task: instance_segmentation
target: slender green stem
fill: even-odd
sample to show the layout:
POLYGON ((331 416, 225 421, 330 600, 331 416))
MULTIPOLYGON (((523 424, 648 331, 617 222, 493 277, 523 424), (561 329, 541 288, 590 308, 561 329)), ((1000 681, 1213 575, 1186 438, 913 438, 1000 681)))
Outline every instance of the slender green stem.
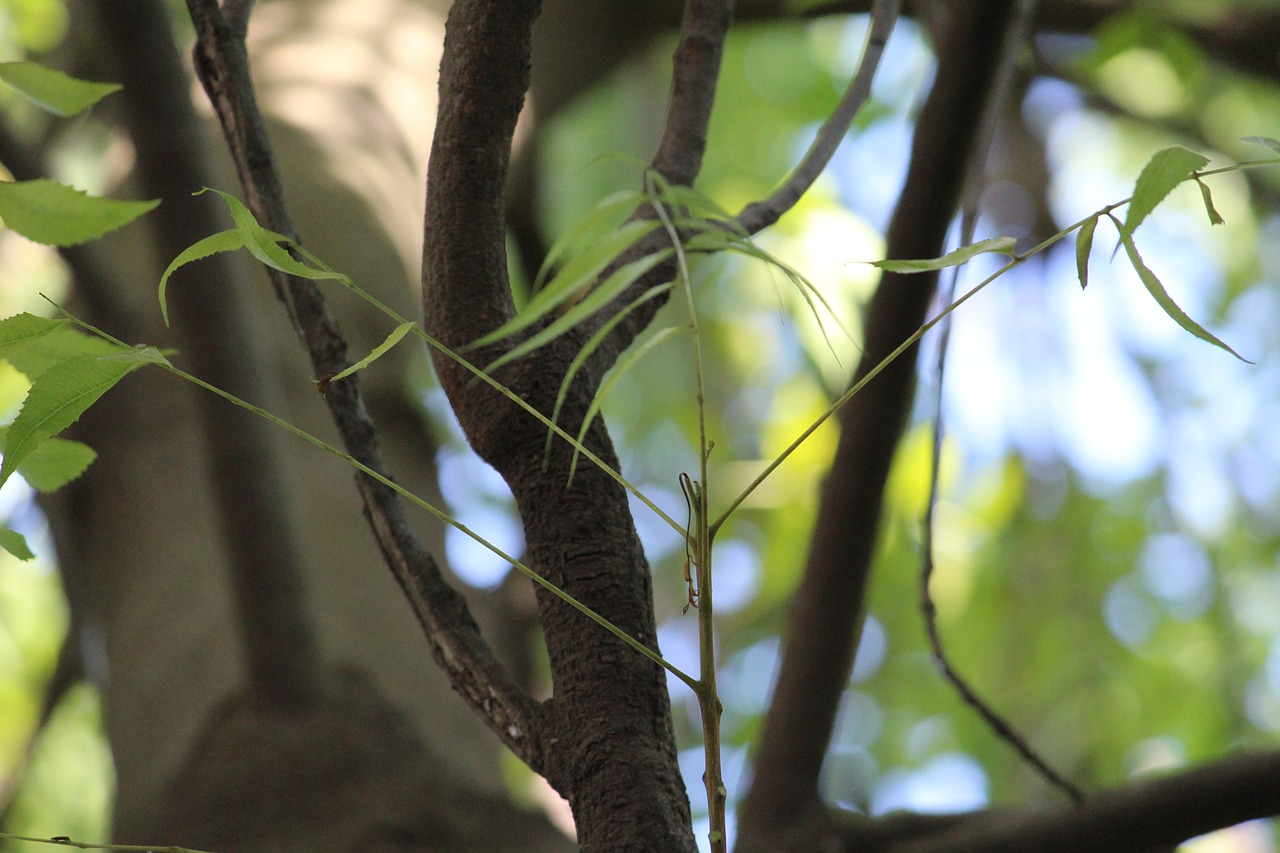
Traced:
POLYGON ((12 841, 22 841, 88 850, 131 851, 139 851, 139 853, 209 853, 211 852, 175 846, 103 844, 78 842, 65 837, 46 838, 26 836, 0 832, 0 839, 12 841))
POLYGON ((704 373, 699 323, 686 256, 680 236, 663 202, 656 198, 652 205, 674 248, 679 278, 685 293, 690 320, 695 376, 695 398, 699 430, 699 462, 700 486, 693 489, 695 531, 686 531, 686 537, 693 537, 692 560, 696 573, 696 603, 699 628, 700 676, 695 692, 698 698, 704 739, 704 781, 708 804, 709 832, 708 839, 713 853, 723 853, 727 850, 726 817, 727 790, 723 781, 720 727, 722 708, 717 689, 714 629, 714 607, 712 577, 712 537, 708 528, 709 457, 713 444, 708 440, 706 419, 704 373))

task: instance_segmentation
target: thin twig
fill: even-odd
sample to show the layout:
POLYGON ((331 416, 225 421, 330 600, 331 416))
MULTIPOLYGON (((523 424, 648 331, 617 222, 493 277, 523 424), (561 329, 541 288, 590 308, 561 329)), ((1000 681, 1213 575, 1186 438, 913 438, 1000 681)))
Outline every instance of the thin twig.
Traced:
POLYGON ((824 123, 804 157, 784 183, 765 200, 748 204, 737 217, 737 221, 750 233, 754 234, 773 224, 799 201, 826 168, 870 94, 872 83, 888 40, 899 14, 901 4, 896 0, 876 0, 873 6, 865 44, 857 69, 836 109, 824 123))
MULTIPOLYGON (((390 487, 375 428, 361 397, 358 376, 352 376, 328 389, 324 397, 348 455, 378 477, 360 474, 356 480, 374 536, 426 634, 436 659, 448 674, 455 689, 471 703, 504 744, 536 771, 543 766, 539 704, 513 681, 486 644, 464 598, 449 585, 411 525, 395 490, 390 487)), ((244 46, 214 0, 187 0, 197 35, 196 71, 215 108, 232 153, 249 206, 261 225, 297 241, 297 237, 251 80, 244 46)), ((272 282, 310 356, 315 376, 333 375, 348 367, 346 342, 314 282, 269 270, 272 282)))
MULTIPOLYGON (((946 652, 938 629, 936 608, 930 594, 930 582, 934 569, 934 522, 939 493, 941 458, 944 431, 942 398, 946 355, 952 326, 949 314, 941 324, 934 371, 935 385, 935 411, 928 496, 922 526, 922 561, 919 592, 921 608, 932 653, 944 676, 966 703, 976 711, 1000 738, 1008 743, 1051 784, 1063 791, 1078 805, 1084 801, 1083 792, 1053 769, 1015 729, 983 699, 954 666, 946 652)), ((1035 4, 1032 0, 1021 0, 1003 47, 1000 70, 984 113, 982 128, 971 159, 961 220, 960 245, 968 245, 973 239, 985 161, 1011 85, 1019 51, 1029 35, 1035 4)), ((944 304, 950 303, 959 270, 953 268, 944 294, 944 304)))

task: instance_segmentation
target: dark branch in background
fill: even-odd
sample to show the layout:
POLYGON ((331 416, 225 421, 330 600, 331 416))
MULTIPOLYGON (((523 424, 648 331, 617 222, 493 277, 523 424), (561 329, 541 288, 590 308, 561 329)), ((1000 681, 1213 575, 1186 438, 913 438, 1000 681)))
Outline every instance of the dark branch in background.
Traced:
POLYGON ((1190 838, 1249 820, 1271 817, 1280 813, 1280 752, 1240 755, 1165 776, 1138 780, 1124 787, 1093 796, 1081 806, 1023 814, 1000 811, 974 815, 926 837, 884 848, 893 853, 1034 853, 1147 853, 1161 848, 1169 849, 1190 838))
MULTIPOLYGON (((826 831, 817 785, 841 695, 847 685, 862 621, 866 586, 878 531, 884 484, 912 402, 917 348, 911 347, 840 411, 841 435, 832 467, 824 487, 805 572, 791 606, 782 661, 773 700, 767 712, 756 759, 757 772, 741 810, 740 841, 743 850, 795 849, 826 831)), ((1012 1, 955 4, 949 7, 949 32, 940 49, 935 82, 917 122, 907 179, 889 228, 887 251, 891 258, 925 258, 940 255, 949 224, 957 209, 967 163, 999 61, 999 52, 989 49, 999 43, 1011 17, 1012 1)), ((853 381, 861 379, 923 323, 936 285, 937 274, 899 275, 886 273, 864 313, 865 350, 853 381)))
MULTIPOLYGON (((220 526, 244 638, 252 699, 266 709, 287 710, 313 705, 322 692, 322 663, 307 606, 298 526, 291 512, 273 428, 254 414, 203 393, 198 398, 220 526)), ((162 199, 167 213, 149 219, 161 258, 172 258, 202 238, 226 227, 210 197, 191 199, 193 189, 210 184, 198 121, 171 31, 168 11, 160 0, 107 0, 98 4, 98 18, 118 65, 126 120, 137 154, 137 176, 145 195, 162 199)), ((241 272, 225 252, 188 271, 171 298, 179 347, 198 376, 237 396, 263 405, 273 397, 259 342, 253 340, 241 272)))
MULTIPOLYGON (((934 519, 938 499, 943 435, 943 390, 946 356, 952 323, 950 314, 941 324, 934 370, 935 410, 928 495, 922 524, 921 565, 919 596, 927 636, 934 658, 944 676, 964 701, 980 715, 996 735, 1013 747, 1038 773, 1077 804, 1084 801, 1084 793, 1051 767, 1005 718, 995 711, 957 670, 945 650, 938 628, 936 608, 930 594, 930 582, 934 569, 934 519)), ((961 218, 961 245, 972 243, 978 215, 978 201, 983 185, 982 177, 989 149, 1011 88, 1019 54, 1027 44, 1035 3, 1030 0, 1019 0, 1017 14, 1002 47, 1000 71, 984 113, 980 138, 975 144, 966 179, 966 197, 961 218)), ((949 272, 949 281, 943 291, 945 305, 951 301, 958 270, 954 267, 949 272)))
MULTIPOLYGON (((538 736, 536 703, 512 681, 485 643, 463 598, 445 582, 438 567, 410 526, 402 504, 393 490, 363 473, 355 476, 370 526, 386 560, 424 630, 436 660, 445 669, 455 689, 466 698, 496 734, 519 757, 535 769, 541 764, 543 745, 538 736)), ((250 208, 263 226, 296 238, 262 117, 254 98, 243 41, 238 38, 213 0, 187 0, 197 34, 196 70, 217 112, 243 185, 250 208)), ((307 349, 315 376, 330 375, 347 367, 346 343, 314 284, 272 271, 270 277, 307 349)), ((385 472, 374 427, 361 398, 357 375, 329 385, 324 398, 347 453, 374 471, 385 472)))
POLYGON ((670 182, 679 185, 692 185, 700 170, 707 143, 707 130, 715 97, 724 41, 733 17, 733 0, 689 0, 685 5, 678 45, 673 58, 673 72, 670 100, 662 138, 652 166, 670 182))
POLYGON ((786 181, 765 200, 748 205, 736 218, 748 233, 754 234, 773 224, 799 201, 825 169, 847 133, 858 112, 869 96, 873 80, 886 44, 897 20, 901 3, 896 0, 877 0, 873 5, 866 43, 856 71, 835 111, 824 123, 803 159, 786 181))

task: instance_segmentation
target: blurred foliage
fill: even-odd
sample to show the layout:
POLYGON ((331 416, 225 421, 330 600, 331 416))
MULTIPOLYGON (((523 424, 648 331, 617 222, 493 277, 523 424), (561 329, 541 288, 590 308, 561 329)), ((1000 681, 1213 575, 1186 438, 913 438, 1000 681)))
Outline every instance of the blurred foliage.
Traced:
MULTIPOLYGON (((1233 748, 1273 742, 1280 723, 1280 441, 1272 427, 1280 413, 1280 258, 1279 169, 1212 180, 1225 228, 1209 228, 1195 189, 1180 189, 1143 228, 1144 253, 1180 304, 1257 364, 1241 366, 1177 329, 1100 249, 1087 294, 1075 284, 1070 250, 1023 269, 959 312, 944 401, 950 424, 935 535, 937 569, 932 589, 942 633, 958 668, 1060 770, 1086 788, 1213 757, 1233 748)), ((864 261, 883 256, 882 231, 905 167, 911 119, 931 70, 930 52, 920 29, 904 21, 892 42, 872 99, 828 176, 760 244, 810 277, 840 314, 818 324, 777 271, 737 258, 702 259, 693 268, 706 357, 713 510, 726 504, 837 395, 857 360, 861 307, 875 281, 864 261)), ((1183 28, 1225 5, 1183 1, 1114 15, 1091 37, 1042 39, 997 138, 980 230, 1059 227, 1127 193, 1153 151, 1180 143, 1222 162, 1267 156, 1239 138, 1280 135, 1280 88, 1211 61, 1183 28)), ((994 801, 1057 799, 960 701, 938 673, 925 644, 918 597, 920 520, 927 494, 931 405, 923 405, 893 471, 864 637, 823 784, 830 798, 861 810, 959 808, 994 801)), ((778 655, 777 635, 803 563, 820 481, 838 437, 827 425, 753 495, 720 536, 716 560, 727 782, 738 796, 778 655)), ((843 89, 862 44, 860 18, 743 27, 728 44, 701 190, 731 210, 765 194, 783 178, 843 89)), ((543 218, 551 237, 610 191, 639 185, 635 159, 652 154, 666 90, 669 41, 631 62, 552 124, 543 143, 543 218)), ((605 408, 628 475, 676 518, 685 513, 676 475, 695 470, 697 430, 689 338, 678 336, 655 350, 615 391, 605 408)), ((110 775, 90 691, 70 695, 42 737, 7 830, 102 838, 110 775)), ((0 560, 0 759, 9 773, 20 761, 64 625, 50 572, 0 560)), ((683 615, 682 542, 640 507, 636 519, 653 563, 664 653, 683 668, 694 661, 695 616, 683 615)), ((61 2, 0 1, 0 44, 11 56, 52 47, 67 24, 61 2)), ((0 296, 10 313, 62 275, 48 256, 2 234, 0 296)), ((501 509, 503 491, 460 452, 455 435, 444 452, 459 484, 449 500, 501 509)), ((696 704, 679 687, 673 692, 692 796, 699 797, 696 704)), ((100 125, 87 122, 60 144, 80 169, 108 144, 100 125)), ((1269 829, 1253 827, 1198 850, 1271 850, 1269 829)), ((684 323, 684 306, 674 299, 654 327, 684 323)))

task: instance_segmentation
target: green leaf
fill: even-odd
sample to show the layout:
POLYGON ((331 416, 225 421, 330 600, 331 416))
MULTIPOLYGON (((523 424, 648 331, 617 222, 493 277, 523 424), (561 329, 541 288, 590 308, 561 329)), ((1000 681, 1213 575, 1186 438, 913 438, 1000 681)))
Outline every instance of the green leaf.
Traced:
POLYGON ((1273 138, 1260 136, 1249 136, 1242 138, 1243 142, 1259 145, 1269 148, 1280 153, 1280 141, 1273 138))
POLYGON ((169 278, 178 269, 187 264, 221 252, 238 250, 245 245, 243 238, 239 231, 234 229, 213 234, 198 241, 179 254, 170 264, 163 274, 158 287, 158 299, 165 325, 169 325, 166 291, 169 278))
POLYGON ((76 356, 55 364, 34 380, 22 408, 6 433, 3 451, 3 463, 0 467, 0 484, 4 483, 38 446, 76 421, 87 408, 130 372, 151 359, 144 356, 142 350, 131 350, 119 355, 105 356, 76 356))
MULTIPOLYGON (((300 248, 287 236, 263 228, 244 204, 233 195, 216 189, 204 188, 195 195, 211 190, 219 195, 227 205, 233 220, 245 246, 256 259, 268 266, 288 274, 311 280, 336 280, 349 287, 354 287, 354 282, 347 276, 319 263, 314 268, 297 260, 280 244, 287 244, 295 248, 300 248)), ((317 263, 316 257, 306 252, 306 257, 317 263)))
POLYGON ((108 355, 122 351, 118 346, 104 339, 85 333, 74 327, 66 319, 52 319, 24 313, 0 320, 0 357, 8 361, 32 381, 54 364, 74 356, 87 355, 108 355))
POLYGON ((0 547, 15 557, 20 560, 27 561, 34 559, 35 555, 30 549, 24 537, 15 531, 7 528, 0 528, 0 547))
POLYGON ((559 264, 562 257, 569 255, 575 247, 593 245, 605 235, 617 229, 641 206, 647 202, 647 195, 637 190, 624 190, 612 194, 604 198, 553 242, 536 277, 532 290, 536 292, 542 289, 551 270, 559 264))
POLYGON ((1197 176, 1196 183, 1200 190, 1207 214, 1212 225, 1219 225, 1224 224, 1224 220, 1214 206, 1210 189, 1206 183, 1197 176))
POLYGON ((78 113, 122 87, 118 84, 83 81, 32 62, 19 61, 0 63, 0 78, 41 108, 58 116, 67 117, 78 113))
MULTIPOLYGON (((657 265, 671 257, 673 250, 664 249, 656 253, 625 264, 610 274, 606 280, 554 321, 538 332, 511 349, 485 367, 485 371, 490 373, 508 363, 518 359, 555 339, 594 314, 620 295, 624 290, 657 265)), ((588 357, 595 347, 585 352, 588 357)))
POLYGON ((1076 257, 1078 276, 1082 289, 1087 288, 1088 276, 1088 261, 1091 253, 1092 243, 1099 217, 1095 215, 1084 222, 1077 235, 1076 246, 1076 257))
MULTIPOLYGON (((97 457, 97 453, 90 447, 80 442, 57 438, 50 438, 37 446, 17 468, 18 472, 31 487, 40 493, 49 493, 78 478, 97 457)), ((0 444, 9 429, 0 429, 0 444)))
POLYGON ((610 234, 569 260, 546 287, 536 293, 517 316, 465 347, 463 351, 473 350, 510 336, 539 321, 568 300, 579 295, 595 282, 605 268, 636 243, 660 227, 660 223, 654 220, 634 220, 624 224, 610 234))
POLYGON ((1143 169, 1136 182, 1121 235, 1132 235, 1136 229, 1164 198, 1179 184, 1209 162, 1208 157, 1179 146, 1175 146, 1157 152, 1143 169))
POLYGON ((156 207, 160 200, 130 201, 99 198, 48 179, 17 182, 0 182, 0 217, 9 228, 37 243, 59 246, 72 246, 95 239, 128 223, 156 207))
POLYGON ((1226 351, 1242 361, 1252 364, 1237 353, 1228 345, 1213 335, 1185 314, 1169 295, 1157 277, 1145 264, 1139 253, 1131 235, 1121 232, 1121 239, 1133 267, 1148 290, 1159 306, 1186 331, 1226 351))
POLYGON ((344 378, 358 371, 367 367, 393 347, 417 324, 413 322, 404 322, 392 331, 383 342, 373 349, 368 356, 331 377, 330 382, 344 378))
POLYGON ((964 264, 979 254, 990 253, 1004 254, 1014 258, 1015 238, 1006 236, 989 238, 967 246, 961 247, 939 258, 926 260, 886 260, 867 263, 886 271, 906 274, 933 271, 964 264))

